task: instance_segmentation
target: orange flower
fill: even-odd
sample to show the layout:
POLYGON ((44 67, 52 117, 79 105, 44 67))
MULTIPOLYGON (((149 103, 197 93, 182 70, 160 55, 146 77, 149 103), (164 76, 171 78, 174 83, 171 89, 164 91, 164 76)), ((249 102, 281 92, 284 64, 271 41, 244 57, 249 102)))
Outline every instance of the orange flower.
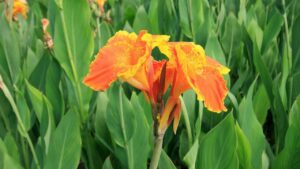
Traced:
POLYGON ((223 75, 228 73, 229 69, 219 63, 211 58, 205 55, 204 49, 200 46, 193 43, 185 42, 168 42, 170 36, 158 35, 151 35, 145 31, 141 31, 138 36, 134 33, 128 33, 124 31, 118 31, 99 52, 96 58, 91 64, 89 74, 84 78, 84 83, 95 90, 104 90, 108 88, 110 84, 118 78, 145 92, 146 97, 150 100, 155 121, 159 123, 159 129, 163 131, 173 122, 173 129, 175 134, 179 123, 181 108, 181 103, 179 98, 182 93, 188 89, 192 89, 196 92, 198 100, 203 100, 206 108, 211 111, 216 112, 227 111, 223 103, 228 91, 223 75), (167 56, 169 60, 155 61, 151 55, 152 51, 157 46, 161 52, 167 56), (164 105, 162 98, 169 86, 171 86, 170 96, 164 105))
MULTIPOLYGON (((85 77, 84 82, 85 84, 95 90, 103 90, 107 89, 112 82, 119 78, 129 83, 135 87, 139 89, 148 93, 150 92, 151 86, 154 80, 158 78, 157 73, 154 73, 153 66, 153 60, 151 56, 151 52, 154 47, 162 41, 168 41, 168 36, 153 35, 149 34, 145 31, 141 31, 138 36, 134 33, 128 33, 124 31, 119 31, 108 41, 107 45, 102 48, 99 52, 95 60, 91 63, 89 74, 85 77)), ((154 69, 158 72, 160 68, 158 66, 154 69)))
MULTIPOLYGON (((174 117, 174 121, 179 121, 180 115, 177 114, 181 112, 174 112, 174 107, 178 107, 179 98, 180 94, 187 90, 191 88, 196 92, 198 100, 203 100, 206 108, 211 111, 216 112, 226 111, 227 110, 223 103, 228 91, 226 86, 226 82, 221 75, 229 73, 229 69, 223 66, 216 61, 211 58, 206 56, 204 50, 201 46, 186 42, 172 42, 165 46, 161 46, 160 50, 167 56, 174 67, 177 66, 176 72, 175 72, 170 96, 166 104, 164 111, 160 120, 160 128, 166 128, 170 120, 170 117, 174 117), (178 113, 174 115, 171 113, 178 113)), ((174 132, 177 130, 174 128, 174 132)))
POLYGON ((14 0, 13 7, 13 17, 16 18, 18 14, 20 14, 25 18, 27 18, 28 9, 27 2, 26 0, 14 0))
POLYGON ((104 14, 104 5, 107 0, 97 0, 97 3, 102 14, 103 12, 104 14))

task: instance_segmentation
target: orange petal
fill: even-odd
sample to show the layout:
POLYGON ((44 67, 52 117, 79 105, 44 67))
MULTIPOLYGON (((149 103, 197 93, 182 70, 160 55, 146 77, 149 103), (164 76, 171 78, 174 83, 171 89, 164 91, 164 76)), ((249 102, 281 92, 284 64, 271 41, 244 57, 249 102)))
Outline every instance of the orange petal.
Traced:
POLYGON ((228 92, 228 90, 226 86, 226 82, 222 76, 222 75, 218 70, 218 69, 210 67, 206 67, 199 71, 197 75, 193 77, 189 77, 193 83, 192 87, 196 92, 199 100, 204 100, 204 104, 207 109, 211 111, 216 112, 227 111, 226 107, 224 105, 224 100, 228 92))
POLYGON ((163 130, 164 129, 168 126, 168 121, 170 118, 171 112, 173 111, 174 107, 176 104, 178 100, 178 98, 173 97, 169 97, 164 109, 164 110, 160 118, 159 125, 159 129, 163 130))
POLYGON ((174 117, 173 126, 173 131, 176 135, 176 133, 179 123, 181 115, 181 103, 179 99, 178 98, 176 106, 173 111, 173 113, 172 111, 174 117))
POLYGON ((176 50, 176 54, 178 62, 178 65, 182 70, 189 84, 194 90, 197 94, 199 100, 203 100, 206 107, 211 111, 217 112, 226 111, 226 107, 225 107, 223 102, 227 94, 228 90, 226 86, 226 82, 223 78, 221 72, 225 73, 222 66, 217 62, 209 58, 208 61, 204 51, 204 50, 201 46, 190 43, 179 43, 175 46, 176 50))
POLYGON ((220 63, 213 59, 207 56, 206 55, 206 59, 207 63, 209 66, 217 68, 220 73, 226 75, 224 74, 228 74, 230 70, 230 69, 225 66, 221 65, 220 63))
POLYGON ((89 74, 85 77, 84 82, 85 84, 95 90, 104 90, 108 88, 110 84, 114 81, 119 77, 125 80, 129 79, 136 75, 137 71, 139 70, 150 55, 150 52, 147 47, 145 42, 141 42, 138 38, 136 34, 132 33, 128 33, 124 31, 119 31, 108 41, 107 45, 102 48, 97 55, 96 59, 91 63, 89 74))

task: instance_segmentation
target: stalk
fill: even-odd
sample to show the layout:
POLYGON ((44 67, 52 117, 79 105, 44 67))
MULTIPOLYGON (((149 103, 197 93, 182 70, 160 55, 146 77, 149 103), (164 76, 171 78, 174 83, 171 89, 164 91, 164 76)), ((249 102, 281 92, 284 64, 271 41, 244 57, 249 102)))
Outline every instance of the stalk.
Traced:
POLYGON ((156 136, 155 137, 155 144, 152 156, 150 165, 149 169, 157 169, 160 157, 162 150, 162 146, 164 134, 163 132, 162 134, 160 134, 156 136))

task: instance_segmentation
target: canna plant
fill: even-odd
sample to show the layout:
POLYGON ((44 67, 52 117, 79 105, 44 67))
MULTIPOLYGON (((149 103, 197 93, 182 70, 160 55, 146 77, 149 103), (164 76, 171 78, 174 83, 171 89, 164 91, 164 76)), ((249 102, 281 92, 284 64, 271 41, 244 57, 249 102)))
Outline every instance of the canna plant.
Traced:
POLYGON ((119 31, 112 37, 104 47, 100 49, 95 59, 91 64, 89 73, 84 80, 85 84, 95 90, 105 91, 111 83, 119 79, 128 83, 136 88, 141 90, 151 105, 152 110, 153 124, 155 143, 150 165, 150 169, 157 169, 162 149, 163 137, 168 126, 173 122, 173 130, 175 134, 176 132, 180 119, 181 105, 180 95, 185 91, 191 88, 197 93, 197 98, 204 101, 205 107, 214 112, 219 112, 227 110, 223 103, 228 91, 225 81, 221 75, 229 73, 229 69, 219 63, 211 58, 205 55, 204 49, 200 46, 189 42, 168 42, 169 37, 165 35, 152 35, 142 30, 138 35, 124 31, 119 31), (165 59, 158 61, 152 57, 152 51, 155 47, 159 48, 161 52, 167 56, 167 60, 165 59), (170 85, 171 86, 170 93, 165 104, 163 97, 170 85))
POLYGON ((300 0, 119 0, 0 0, 0 169, 145 169, 149 168, 168 169, 184 168, 195 169, 298 169, 300 165, 299 125, 300 115, 300 50, 299 46, 300 12, 300 0))

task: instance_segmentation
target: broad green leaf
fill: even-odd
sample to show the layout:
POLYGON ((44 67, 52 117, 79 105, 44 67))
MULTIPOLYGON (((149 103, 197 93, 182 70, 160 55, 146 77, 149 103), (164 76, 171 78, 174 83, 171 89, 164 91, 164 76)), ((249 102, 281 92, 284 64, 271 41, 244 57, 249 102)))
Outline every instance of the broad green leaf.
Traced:
POLYGON ((284 22, 283 17, 276 8, 275 9, 271 16, 272 16, 268 22, 268 23, 265 29, 264 30, 262 46, 262 51, 264 52, 266 48, 268 48, 269 45, 271 41, 275 39, 278 35, 281 29, 284 22))
POLYGON ((95 130, 96 138, 100 140, 100 142, 106 146, 106 147, 110 147, 111 142, 110 135, 109 131, 106 124, 105 117, 107 109, 108 102, 109 102, 107 94, 102 92, 98 94, 96 102, 97 105, 95 121, 95 130))
POLYGON ((252 19, 246 26, 246 29, 252 41, 252 42, 256 44, 260 52, 262 46, 263 38, 263 32, 261 28, 258 24, 256 20, 252 19))
POLYGON ((106 22, 102 22, 100 25, 100 36, 98 38, 99 43, 100 41, 100 46, 98 47, 103 47, 112 35, 112 33, 110 29, 110 25, 106 22))
POLYGON ((5 13, 0 16, 0 23, 1 21, 0 28, 0 42, 3 49, 4 55, 5 56, 0 55, 1 59, 2 60, 7 62, 5 63, 1 63, 8 67, 6 74, 7 73, 8 74, 12 83, 16 83, 18 77, 21 69, 20 70, 21 62, 21 57, 19 45, 19 42, 17 38, 16 31, 14 30, 13 29, 11 24, 7 21, 5 13))
POLYGON ((61 73, 61 69, 56 61, 52 59, 49 64, 49 66, 47 70, 45 88, 45 94, 51 103, 53 107, 53 111, 54 115, 56 121, 59 121, 63 115, 65 107, 64 106, 63 94, 61 89, 60 87, 60 83, 62 74, 61 73))
POLYGON ((159 169, 176 169, 176 168, 169 156, 168 156, 164 150, 162 150, 160 157, 158 168, 159 169))
POLYGON ((90 98, 90 91, 87 87, 82 84, 83 77, 87 74, 91 57, 93 52, 94 44, 93 37, 93 33, 90 25, 90 21, 91 13, 89 8, 88 1, 84 0, 78 0, 75 4, 73 0, 65 0, 60 3, 61 7, 56 14, 55 21, 54 44, 54 55, 63 69, 67 75, 71 82, 69 88, 69 92, 73 92, 76 96, 69 97, 71 104, 75 104, 74 109, 81 113, 80 114, 82 121, 85 121, 88 115, 88 106, 90 98))
POLYGON ((224 65, 226 65, 226 63, 225 56, 218 39, 216 34, 212 33, 211 33, 206 44, 205 49, 206 55, 212 58, 213 58, 219 62, 224 65))
POLYGON ((16 98, 16 102, 18 109, 20 113, 20 116, 26 130, 27 131, 29 131, 31 128, 33 124, 35 116, 31 113, 26 101, 25 97, 22 91, 16 91, 15 94, 16 98))
POLYGON ((255 42, 253 40, 253 58, 255 67, 257 71, 261 77, 262 80, 270 100, 271 104, 271 108, 273 116, 275 123, 275 131, 276 147, 276 151, 280 150, 283 146, 284 138, 287 128, 287 118, 284 112, 285 112, 283 104, 281 99, 279 93, 278 89, 274 90, 274 94, 272 90, 273 89, 272 78, 265 65, 261 58, 261 56, 258 48, 255 42))
POLYGON ((191 15, 191 28, 193 37, 193 41, 200 44, 205 44, 214 24, 214 20, 212 15, 212 11, 209 10, 209 7, 205 0, 191 0, 187 2, 189 2, 189 6, 191 7, 190 11, 191 15))
POLYGON ((190 169, 195 169, 196 164, 197 156, 199 149, 199 142, 197 138, 191 148, 184 157, 183 160, 188 167, 190 169))
POLYGON ((5 144, 1 139, 0 137, 0 165, 1 169, 23 169, 23 168, 18 161, 17 161, 12 157, 9 155, 8 151, 10 151, 5 145, 5 144))
POLYGON ((233 115, 229 113, 219 124, 203 137, 203 140, 200 142, 198 155, 197 158, 196 168, 201 169, 231 169, 238 168, 238 161, 236 151, 237 144, 236 140, 237 140, 234 122, 233 115))
POLYGON ((20 161, 20 153, 18 149, 17 143, 15 139, 12 134, 13 133, 7 133, 4 139, 4 142, 6 147, 9 151, 7 152, 15 161, 19 163, 20 161))
POLYGON ((106 123, 111 134, 112 138, 113 141, 120 146, 126 148, 136 129, 135 114, 131 104, 127 98, 126 97, 121 86, 119 85, 113 85, 115 86, 111 87, 110 92, 108 98, 109 98, 109 102, 107 106, 106 115, 106 123))
POLYGON ((289 118, 289 125, 285 139, 285 145, 283 149, 276 158, 273 164, 273 169, 288 169, 286 168, 292 169, 296 169, 299 167, 300 163, 300 144, 299 140, 300 136, 300 126, 299 122, 300 118, 300 97, 299 95, 293 104, 293 105, 290 111, 289 118))
POLYGON ((254 169, 255 168, 261 168, 262 166, 262 155, 263 151, 265 148, 265 140, 263 132, 262 127, 256 117, 253 107, 252 99, 254 87, 256 81, 254 81, 249 90, 247 94, 246 98, 244 98, 240 104, 239 109, 238 119, 240 126, 248 140, 251 148, 251 159, 252 159, 251 163, 254 169))
POLYGON ((151 32, 157 34, 159 34, 160 33, 159 20, 158 21, 159 17, 159 11, 158 13, 159 5, 160 1, 158 0, 151 0, 150 3, 148 15, 149 17, 149 21, 151 24, 150 23, 151 28, 151 32))
POLYGON ((150 30, 150 21, 149 21, 147 13, 144 7, 142 6, 141 5, 138 9, 136 14, 135 17, 133 24, 133 30, 137 33, 141 30, 150 30))
POLYGON ((298 41, 300 38, 300 31, 299 33, 300 27, 300 15, 295 19, 294 24, 292 30, 291 43, 292 53, 292 57, 293 63, 292 61, 293 70, 300 70, 300 49, 298 41))
POLYGON ((81 146, 80 125, 79 118, 77 114, 73 112, 69 112, 64 116, 63 117, 58 126, 55 130, 50 142, 49 152, 46 156, 44 169, 67 169, 65 168, 72 169, 76 169, 79 163, 81 151, 81 146))
POLYGON ((134 166, 134 168, 139 169, 145 169, 147 168, 147 164, 148 156, 150 152, 151 143, 150 141, 150 137, 152 134, 152 126, 151 126, 147 123, 146 114, 144 113, 147 113, 142 107, 138 97, 135 93, 133 93, 130 101, 133 107, 134 112, 136 117, 131 120, 135 120, 136 125, 137 125, 133 136, 129 144, 132 154, 132 159, 134 166))
POLYGON ((183 159, 188 151, 189 151, 189 142, 187 133, 186 129, 183 129, 180 134, 179 141, 179 155, 180 159, 183 159))
POLYGON ((113 169, 111 162, 110 157, 107 157, 103 165, 102 169, 113 169))
POLYGON ((239 125, 236 125, 237 139, 238 142, 237 151, 238 156, 240 165, 243 169, 251 169, 253 168, 251 162, 251 147, 249 142, 246 136, 243 132, 239 125))
POLYGON ((270 103, 269 98, 264 85, 263 84, 259 84, 258 88, 254 96, 253 97, 253 108, 255 113, 258 120, 261 124, 264 124, 265 121, 267 116, 268 111, 270 108, 270 103))
POLYGON ((26 81, 27 90, 29 94, 30 99, 33 106, 34 111, 37 117, 40 124, 40 134, 44 141, 45 141, 46 149, 45 147, 45 152, 48 152, 50 141, 51 136, 54 129, 54 122, 53 109, 51 104, 44 94, 42 94, 41 91, 38 90, 34 87, 28 82, 26 81))
POLYGON ((182 29, 183 32, 187 37, 192 38, 192 35, 190 21, 189 7, 188 4, 189 6, 189 1, 185 0, 179 0, 178 3, 179 12, 180 20, 180 25, 182 29))

